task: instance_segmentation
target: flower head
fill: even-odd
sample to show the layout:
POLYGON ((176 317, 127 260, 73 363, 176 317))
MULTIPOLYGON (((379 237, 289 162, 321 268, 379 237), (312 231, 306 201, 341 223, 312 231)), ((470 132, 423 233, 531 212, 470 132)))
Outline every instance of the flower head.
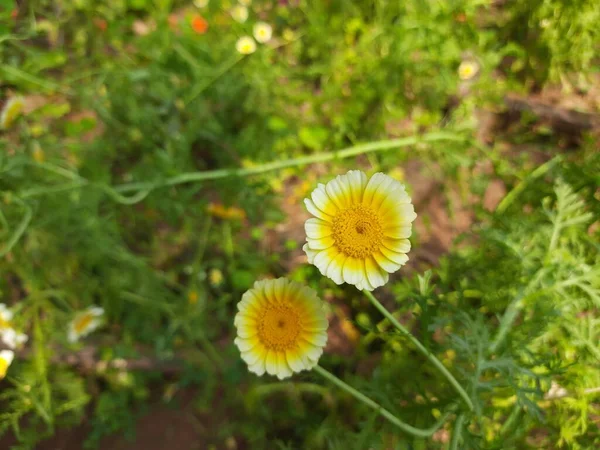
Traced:
POLYGON ((355 170, 331 180, 325 185, 319 184, 305 204, 309 212, 316 217, 306 220, 305 227, 307 242, 303 248, 308 258, 309 263, 314 264, 322 274, 330 278, 337 284, 347 283, 370 291, 387 283, 390 273, 395 272, 408 261, 407 253, 410 249, 409 239, 416 214, 410 198, 402 184, 383 173, 376 173, 369 180, 365 173, 359 170, 355 170))
POLYGON ((4 303, 0 303, 0 329, 7 328, 11 327, 11 321, 13 317, 13 314, 4 303))
POLYGON ((21 113, 23 109, 24 105, 24 99, 19 96, 11 97, 6 103, 0 115, 0 129, 6 130, 6 129, 10 128, 16 119, 21 113))
POLYGON ((208 22, 203 17, 199 15, 195 15, 192 19, 191 22, 191 26, 194 32, 198 34, 204 34, 208 31, 209 26, 208 22))
POLYGON ((8 369, 12 362, 14 358, 14 352, 10 350, 1 350, 0 353, 0 380, 4 378, 6 375, 8 369))
POLYGON ((249 12, 248 14, 248 9, 246 6, 240 5, 235 5, 230 11, 232 18, 236 21, 240 23, 245 23, 248 18, 249 12))
POLYGON ((82 337, 88 335, 102 325, 104 312, 103 308, 92 306, 83 311, 77 313, 69 325, 68 336, 69 342, 76 342, 82 337))
POLYGON ((21 346, 28 341, 28 335, 18 332, 12 328, 4 328, 0 330, 0 340, 8 347, 13 350, 21 346))
POLYGON ((236 44, 236 48, 238 52, 245 55, 254 53, 256 49, 256 45, 255 40, 248 36, 243 36, 238 40, 236 44))
POLYGON ((259 22, 254 25, 253 30, 253 34, 255 39, 260 43, 266 43, 271 39, 272 35, 272 27, 267 23, 263 22, 259 22))
POLYGON ((459 78, 464 81, 472 79, 478 73, 479 69, 478 64, 474 61, 463 61, 459 66, 458 70, 459 78))
POLYGON ((316 365, 326 343, 328 322, 322 304, 315 291, 294 281, 283 278, 273 280, 256 281, 252 288, 245 293, 238 305, 238 311, 233 322, 237 329, 237 336, 234 342, 241 352, 241 357, 248 365, 250 371, 260 376, 266 373, 277 376, 280 380, 289 377, 294 373, 311 369, 316 365))

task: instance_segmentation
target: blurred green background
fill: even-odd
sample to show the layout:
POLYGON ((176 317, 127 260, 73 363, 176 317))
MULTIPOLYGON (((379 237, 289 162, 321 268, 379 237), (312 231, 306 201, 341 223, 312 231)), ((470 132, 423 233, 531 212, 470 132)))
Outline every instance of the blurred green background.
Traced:
POLYGON ((0 130, 0 301, 14 312, 12 326, 29 336, 0 382, 0 449, 82 449, 592 449, 600 447, 600 151, 600 3, 596 0, 363 0, 197 1, 159 0, 0 0, 0 107, 18 103, 22 110, 0 130), (418 215, 408 262, 376 296, 459 378, 475 404, 474 412, 459 410, 430 439, 411 438, 312 372, 302 373, 285 382, 250 374, 233 344, 236 303, 257 278, 286 276, 313 286, 328 304, 329 340, 321 364, 414 426, 429 427, 456 398, 451 387, 404 338, 395 333, 354 286, 337 286, 307 263, 303 252, 305 211, 302 201, 316 186, 351 168, 387 173, 407 184, 418 215), (75 313, 95 304, 105 309, 104 325, 89 336, 71 344, 66 331, 75 313), (273 37, 246 56, 236 51, 236 42, 261 20, 273 28, 273 37), (336 150, 382 141, 386 149, 341 159, 336 150), (247 7, 248 18, 240 24, 231 10, 247 7))

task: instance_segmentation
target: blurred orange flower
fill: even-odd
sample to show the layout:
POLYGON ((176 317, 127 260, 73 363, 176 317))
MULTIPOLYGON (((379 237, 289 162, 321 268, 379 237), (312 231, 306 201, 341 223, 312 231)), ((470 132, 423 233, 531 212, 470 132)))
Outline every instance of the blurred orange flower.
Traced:
POLYGON ((192 18, 191 22, 191 26, 194 32, 198 34, 204 34, 207 32, 209 25, 207 21, 201 16, 200 15, 196 15, 192 18))
POLYGON ((233 206, 227 207, 219 203, 211 203, 207 206, 207 212, 211 215, 222 219, 233 220, 243 220, 246 216, 245 211, 239 208, 233 206))

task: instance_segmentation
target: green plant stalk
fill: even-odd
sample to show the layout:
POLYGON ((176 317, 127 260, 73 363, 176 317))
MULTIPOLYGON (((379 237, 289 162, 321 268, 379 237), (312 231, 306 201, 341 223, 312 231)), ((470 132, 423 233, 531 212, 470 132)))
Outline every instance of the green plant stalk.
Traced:
POLYGON ((424 356, 441 372, 467 404, 470 410, 474 409, 472 401, 465 390, 460 384, 441 362, 417 339, 402 325, 396 319, 373 295, 370 291, 363 290, 363 292, 371 302, 395 327, 403 335, 411 341, 424 356))
POLYGON ((276 161, 245 168, 220 169, 211 171, 201 171, 184 173, 167 179, 151 182, 135 182, 118 185, 114 187, 104 184, 91 182, 75 173, 62 168, 46 164, 34 164, 38 167, 68 178, 75 182, 52 187, 34 188, 21 193, 22 198, 30 198, 55 192, 61 192, 86 186, 100 189, 104 192, 113 200, 120 204, 131 205, 143 200, 154 189, 190 183, 208 181, 231 177, 242 177, 256 175, 291 167, 343 159, 379 151, 391 150, 423 143, 430 143, 444 141, 462 142, 466 139, 457 133, 438 131, 419 136, 411 136, 403 138, 373 142, 350 147, 337 151, 319 153, 286 160, 276 161), (122 193, 136 192, 129 197, 122 195, 122 193))
POLYGON ((498 205, 496 209, 496 213, 502 214, 508 207, 525 189, 530 182, 546 173, 556 164, 562 160, 561 155, 558 155, 540 166, 533 171, 517 184, 503 199, 498 205))
POLYGON ((465 414, 459 414, 456 420, 453 431, 452 439, 448 450, 457 450, 461 440, 465 418, 465 414))
POLYGON ((416 428, 402 421, 389 411, 379 404, 352 387, 322 367, 318 365, 312 369, 328 380, 351 395, 355 398, 376 411, 394 425, 406 432, 416 437, 427 438, 433 435, 436 431, 442 427, 451 411, 444 413, 440 418, 432 427, 425 429, 416 428))
POLYGON ((455 133, 443 132, 434 132, 420 136, 413 136, 390 140, 379 141, 362 144, 336 151, 320 153, 286 160, 276 161, 245 168, 220 169, 211 171, 202 171, 185 173, 157 182, 141 182, 124 184, 114 187, 114 190, 121 193, 144 190, 150 190, 156 188, 203 181, 207 181, 230 177, 241 177, 265 173, 291 167, 347 158, 373 152, 395 149, 423 143, 443 141, 464 141, 463 137, 455 133))

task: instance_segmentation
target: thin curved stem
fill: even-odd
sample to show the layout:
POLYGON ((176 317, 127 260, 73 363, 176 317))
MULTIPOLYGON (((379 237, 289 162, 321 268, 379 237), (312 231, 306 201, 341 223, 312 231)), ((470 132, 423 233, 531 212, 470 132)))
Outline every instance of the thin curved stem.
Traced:
POLYGON ((441 372, 467 404, 470 410, 474 409, 473 403, 465 390, 454 377, 438 359, 425 347, 401 324, 397 320, 373 295, 370 291, 363 290, 363 292, 371 302, 396 328, 403 335, 411 341, 424 356, 441 372))
POLYGON ((325 378, 357 399, 376 411, 394 425, 406 432, 414 436, 424 438, 432 436, 435 432, 441 428, 452 411, 445 412, 440 418, 432 427, 425 429, 416 428, 402 421, 389 411, 376 402, 352 387, 322 367, 318 365, 312 368, 325 378))

